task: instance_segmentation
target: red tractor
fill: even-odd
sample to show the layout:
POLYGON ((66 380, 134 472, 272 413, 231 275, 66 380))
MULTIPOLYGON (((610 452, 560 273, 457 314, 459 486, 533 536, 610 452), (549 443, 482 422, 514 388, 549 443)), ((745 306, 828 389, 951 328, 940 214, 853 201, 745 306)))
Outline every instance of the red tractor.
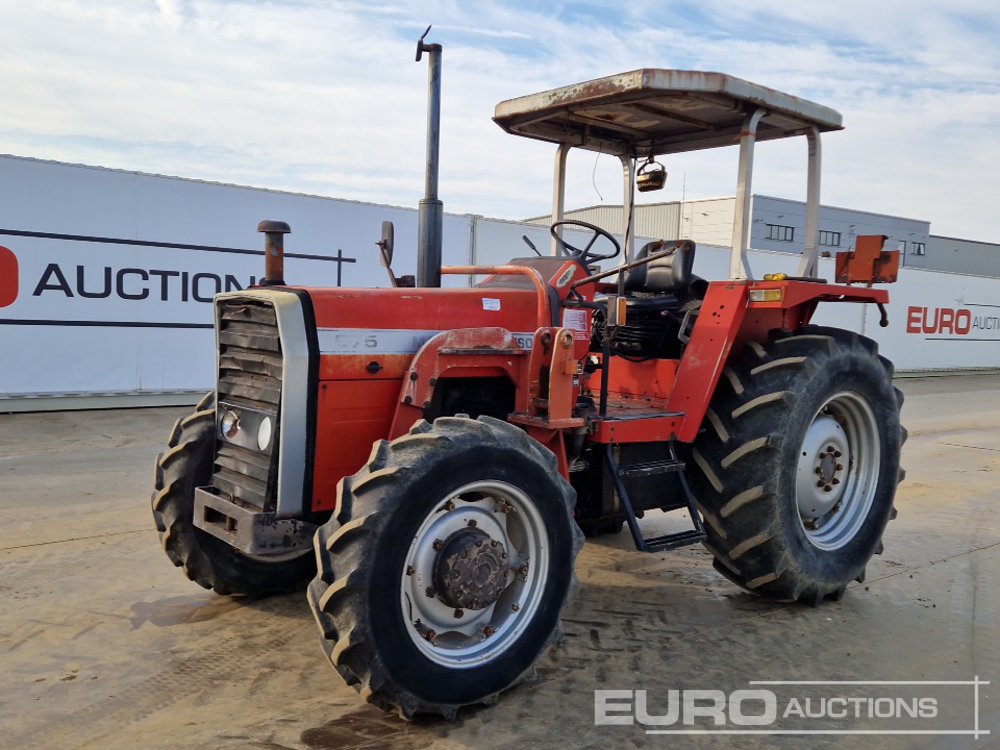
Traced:
MULTIPOLYGON (((819 302, 875 304, 882 310, 889 296, 871 282, 893 280, 898 257, 882 250, 882 238, 859 238, 856 249, 837 259, 838 284, 816 277, 821 132, 841 129, 841 116, 829 108, 718 73, 644 69, 502 102, 493 118, 506 132, 557 143, 551 255, 516 258, 499 267, 440 267, 440 203, 433 174, 422 209, 418 285, 377 289, 310 288, 285 285, 281 265, 283 224, 266 221, 268 269, 262 286, 216 297, 218 385, 170 434, 169 449, 157 459, 152 508, 165 552, 190 579, 221 594, 263 595, 308 586, 308 597, 332 666, 368 701, 406 717, 429 712, 451 717, 465 704, 488 704, 524 677, 560 633, 560 615, 574 586, 574 559, 587 535, 628 529, 639 551, 657 552, 701 541, 721 574, 746 590, 777 600, 813 604, 840 597, 880 550, 901 472, 900 392, 892 386, 893 368, 871 341, 853 332, 809 325, 819 302), (741 147, 730 279, 707 282, 694 275, 695 246, 689 239, 652 242, 633 252, 632 210, 637 172, 641 191, 663 184, 659 155, 737 144, 741 147), (807 245, 797 276, 751 277, 746 253, 753 142, 804 135, 809 146, 807 245), (620 157, 626 181, 624 242, 594 225, 562 220, 566 155, 574 146, 620 157), (639 519, 656 509, 687 511, 693 526, 687 531, 648 538, 639 519), (486 276, 472 287, 440 288, 441 274, 486 276), (596 266, 624 250, 624 263, 602 272, 596 266), (586 243, 563 235, 566 226, 591 233, 586 243)), ((441 47, 422 45, 432 56, 432 84, 441 47)), ((385 236, 382 256, 391 257, 391 237, 385 236)))

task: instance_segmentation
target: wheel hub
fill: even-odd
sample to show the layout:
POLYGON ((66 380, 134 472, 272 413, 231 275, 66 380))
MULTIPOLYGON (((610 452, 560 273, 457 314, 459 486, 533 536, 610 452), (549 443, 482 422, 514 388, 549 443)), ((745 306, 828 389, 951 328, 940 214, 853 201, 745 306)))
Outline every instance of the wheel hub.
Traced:
POLYGON ((433 566, 433 580, 439 598, 451 607, 475 610, 484 609, 498 600, 508 585, 509 565, 504 545, 493 539, 482 530, 470 527, 454 532, 442 544, 433 566))
POLYGON ((479 480, 455 489, 430 511, 414 534, 400 574, 400 607, 410 637, 422 654, 438 665, 462 669, 482 665, 515 644, 540 608, 548 574, 549 551, 545 524, 534 501, 518 487, 499 480, 479 480))
POLYGON ((813 522, 829 513, 835 507, 842 497, 850 464, 849 442, 843 427, 832 416, 820 415, 810 425, 802 445, 798 462, 796 483, 798 511, 804 522, 813 522))

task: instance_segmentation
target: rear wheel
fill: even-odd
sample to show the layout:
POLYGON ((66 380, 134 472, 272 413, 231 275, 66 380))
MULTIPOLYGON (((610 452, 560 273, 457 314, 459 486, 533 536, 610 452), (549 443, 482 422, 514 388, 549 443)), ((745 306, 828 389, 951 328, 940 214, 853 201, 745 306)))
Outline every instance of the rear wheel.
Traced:
POLYGON ((888 521, 895 516, 893 498, 902 474, 899 466, 900 450, 906 434, 898 419, 903 395, 891 385, 892 364, 878 355, 875 342, 844 330, 808 327, 794 334, 774 335, 766 346, 755 343, 724 372, 693 453, 695 492, 706 521, 708 547, 720 572, 742 587, 768 597, 819 604, 825 597, 839 598, 850 580, 863 580, 870 556, 882 552, 882 535, 888 521))
POLYGON ((406 436, 376 444, 368 464, 341 484, 338 516, 319 529, 315 541, 319 572, 309 589, 309 600, 321 630, 324 648, 336 670, 370 702, 410 719, 417 713, 435 713, 452 719, 462 705, 495 703, 499 693, 523 679, 546 649, 560 634, 559 617, 575 581, 573 563, 583 538, 571 515, 576 495, 558 473, 554 456, 518 428, 493 418, 446 417, 417 424, 406 436))
POLYGON ((302 588, 315 572, 314 557, 306 552, 290 557, 271 558, 248 556, 194 526, 194 488, 209 484, 212 476, 215 441, 215 423, 214 392, 205 396, 192 414, 176 422, 169 437, 168 450, 158 455, 154 466, 154 489, 151 500, 154 520, 164 550, 173 564, 181 568, 189 579, 220 594, 240 594, 260 596, 302 588))

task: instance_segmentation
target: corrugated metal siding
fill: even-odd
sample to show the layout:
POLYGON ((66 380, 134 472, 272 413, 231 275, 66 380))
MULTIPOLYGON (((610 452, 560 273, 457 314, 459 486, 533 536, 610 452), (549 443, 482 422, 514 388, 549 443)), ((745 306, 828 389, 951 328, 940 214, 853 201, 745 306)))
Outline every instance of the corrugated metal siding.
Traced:
MULTIPOLYGON (((566 211, 563 217, 567 220, 577 220, 594 224, 610 232, 620 234, 623 230, 624 221, 622 207, 613 205, 606 206, 595 206, 579 209, 566 211)), ((551 221, 550 215, 529 220, 529 223, 548 226, 551 221)))
POLYGON ((717 245, 727 247, 731 245, 735 204, 735 198, 724 198, 693 201, 685 203, 682 219, 682 238, 692 239, 697 243, 717 245))
POLYGON ((635 207, 635 215, 634 219, 636 235, 640 237, 651 237, 661 239, 680 239, 681 223, 681 204, 676 202, 663 204, 639 205, 635 207))
MULTIPOLYGON (((677 239, 680 220, 680 202, 656 204, 636 205, 634 211, 635 234, 639 237, 653 237, 663 239, 677 239)), ((608 205, 606 206, 594 206, 565 212, 565 219, 584 221, 596 225, 616 234, 622 234, 624 230, 624 214, 621 205, 608 205)), ((547 226, 550 222, 550 216, 529 219, 529 223, 547 226)))

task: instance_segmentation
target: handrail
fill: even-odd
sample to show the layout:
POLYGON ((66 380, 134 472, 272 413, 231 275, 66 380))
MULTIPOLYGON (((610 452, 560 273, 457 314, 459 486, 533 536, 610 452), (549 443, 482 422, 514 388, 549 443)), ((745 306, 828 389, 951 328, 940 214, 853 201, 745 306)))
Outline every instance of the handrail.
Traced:
POLYGON ((548 287, 536 269, 523 266, 502 265, 498 266, 442 266, 441 274, 463 275, 516 275, 527 276, 532 282, 537 293, 536 306, 537 326, 543 327, 551 324, 552 316, 548 301, 548 287))

